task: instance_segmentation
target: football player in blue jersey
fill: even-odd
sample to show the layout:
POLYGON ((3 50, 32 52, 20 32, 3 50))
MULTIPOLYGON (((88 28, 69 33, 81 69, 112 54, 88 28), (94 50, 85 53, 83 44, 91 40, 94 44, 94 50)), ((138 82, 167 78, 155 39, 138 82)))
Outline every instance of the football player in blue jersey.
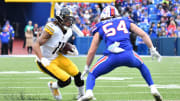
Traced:
POLYGON ((126 17, 119 17, 119 14, 117 10, 114 6, 108 6, 103 9, 103 10, 100 16, 100 18, 101 22, 97 23, 92 29, 92 32, 94 35, 90 48, 88 52, 86 63, 83 74, 82 73, 81 79, 83 79, 86 73, 89 73, 86 82, 86 94, 79 99, 78 101, 88 101, 94 99, 93 90, 95 83, 96 78, 100 76, 108 73, 120 66, 127 66, 132 68, 134 67, 138 69, 149 86, 151 91, 151 93, 154 97, 156 101, 162 101, 162 98, 160 94, 154 84, 153 80, 152 80, 150 72, 148 68, 144 63, 140 57, 134 52, 132 46, 130 42, 130 31, 134 32, 135 33, 143 39, 143 40, 150 49, 150 52, 152 57, 156 57, 159 61, 161 60, 161 56, 156 50, 153 45, 151 40, 147 34, 141 29, 134 24, 133 21, 126 17), (89 71, 89 68, 94 58, 96 51, 101 40, 104 40, 107 48, 105 50, 103 55, 89 71))

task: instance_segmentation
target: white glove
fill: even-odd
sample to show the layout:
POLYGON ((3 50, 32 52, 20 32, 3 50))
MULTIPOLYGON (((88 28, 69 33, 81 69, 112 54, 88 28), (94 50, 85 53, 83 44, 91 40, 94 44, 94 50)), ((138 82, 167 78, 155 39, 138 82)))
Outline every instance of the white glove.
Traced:
POLYGON ((154 58, 155 57, 156 57, 159 63, 161 60, 161 56, 156 49, 157 48, 152 47, 151 49, 150 47, 150 53, 152 57, 153 60, 154 58))
POLYGON ((120 43, 121 42, 115 42, 109 46, 108 49, 110 52, 115 53, 119 53, 124 51, 125 50, 119 47, 120 43))
POLYGON ((45 65, 45 67, 50 65, 50 62, 47 58, 43 57, 42 57, 40 61, 43 65, 44 67, 45 65))
POLYGON ((79 55, 79 53, 76 47, 76 46, 73 45, 73 50, 72 48, 73 52, 69 51, 67 51, 67 55, 70 55, 75 56, 79 55))
POLYGON ((85 75, 89 73, 89 67, 86 65, 85 64, 84 70, 81 76, 81 80, 84 80, 85 75))

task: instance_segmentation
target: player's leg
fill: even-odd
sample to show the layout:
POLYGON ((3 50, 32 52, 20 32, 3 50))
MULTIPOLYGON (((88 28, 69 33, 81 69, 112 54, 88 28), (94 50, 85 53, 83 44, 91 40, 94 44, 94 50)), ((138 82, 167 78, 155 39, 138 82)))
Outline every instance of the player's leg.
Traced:
POLYGON ((81 80, 80 76, 81 78, 81 73, 78 69, 76 65, 69 59, 65 57, 62 55, 61 54, 58 58, 57 64, 58 62, 58 67, 59 67, 65 71, 67 73, 73 77, 74 77, 74 82, 78 90, 78 96, 75 98, 78 99, 82 96, 83 96, 85 92, 84 87, 84 80, 81 80))
POLYGON ((48 87, 49 87, 53 95, 56 100, 61 100, 62 98, 62 96, 58 88, 62 88, 65 87, 71 83, 71 79, 70 75, 65 72, 58 67, 56 63, 57 62, 52 61, 49 66, 45 67, 39 62, 37 62, 38 66, 41 70, 42 71, 54 78, 57 79, 57 82, 50 82, 48 83, 48 87))
POLYGON ((151 74, 148 68, 143 62, 141 58, 140 58, 134 51, 131 59, 131 63, 129 63, 129 66, 132 67, 137 67, 141 73, 141 74, 145 80, 146 82, 149 86, 151 90, 151 94, 155 97, 156 101, 162 101, 162 98, 156 87, 154 86, 154 82, 153 82, 151 74))
POLYGON ((113 59, 111 59, 111 58, 107 56, 102 56, 104 57, 101 57, 91 69, 88 75, 86 82, 86 91, 85 96, 81 97, 78 101, 83 101, 90 100, 94 99, 93 88, 94 90, 95 82, 96 78, 113 70, 115 67, 113 67, 113 59))

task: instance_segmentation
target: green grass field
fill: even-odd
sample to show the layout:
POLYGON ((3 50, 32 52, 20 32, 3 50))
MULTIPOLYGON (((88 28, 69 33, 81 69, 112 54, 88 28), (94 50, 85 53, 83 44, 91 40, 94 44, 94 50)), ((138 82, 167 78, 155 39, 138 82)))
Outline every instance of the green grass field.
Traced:
MULTIPOLYGON (((0 57, 0 101, 55 101, 52 96, 47 85, 47 81, 56 81, 52 79, 47 75, 39 71, 34 61, 34 57, 0 57)), ((97 101, 154 101, 152 95, 151 97, 150 91, 140 73, 137 69, 133 68, 133 69, 125 67, 121 67, 116 69, 110 73, 103 76, 96 81, 96 85, 94 91, 95 96, 97 99, 97 101)), ((163 97, 164 101, 180 101, 180 57, 163 57, 162 62, 158 63, 157 61, 153 60, 149 57, 144 57, 142 58, 151 71, 152 77, 160 92, 163 97)), ((77 90, 73 82, 70 83, 72 84, 67 87, 60 89, 63 97, 63 101, 76 101, 72 99, 74 99, 77 94, 77 90)), ((71 60, 79 67, 80 71, 84 71, 83 70, 86 58, 84 57, 70 57, 71 60)), ((96 57, 96 59, 100 57, 96 57)))

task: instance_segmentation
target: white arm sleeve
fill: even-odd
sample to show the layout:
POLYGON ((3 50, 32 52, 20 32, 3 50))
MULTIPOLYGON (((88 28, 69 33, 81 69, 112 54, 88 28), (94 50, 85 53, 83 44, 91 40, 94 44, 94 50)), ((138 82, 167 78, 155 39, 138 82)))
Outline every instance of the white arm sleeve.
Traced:
POLYGON ((80 29, 74 24, 72 25, 72 29, 76 34, 77 32, 77 35, 81 37, 84 36, 84 35, 80 29))

